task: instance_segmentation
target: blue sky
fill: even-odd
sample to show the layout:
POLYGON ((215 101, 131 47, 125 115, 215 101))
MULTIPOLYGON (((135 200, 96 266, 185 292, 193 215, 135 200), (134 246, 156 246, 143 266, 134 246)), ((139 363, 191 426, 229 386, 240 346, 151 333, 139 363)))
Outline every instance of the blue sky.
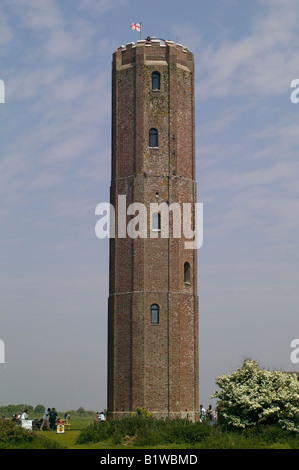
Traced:
POLYGON ((199 251, 200 337, 200 401, 207 407, 215 387, 215 376, 234 371, 248 355, 258 360, 262 367, 298 371, 298 365, 291 363, 291 341, 299 336, 298 311, 298 255, 299 211, 298 182, 299 106, 290 101, 290 82, 299 76, 299 9, 297 0, 202 0, 198 1, 156 0, 144 3, 126 0, 2 0, 0 7, 0 78, 5 84, 5 103, 0 105, 0 338, 5 342, 5 364, 0 364, 1 405, 12 403, 42 404, 62 410, 83 407, 96 410, 106 408, 106 353, 108 278, 108 241, 95 237, 95 206, 109 200, 111 127, 111 56, 118 46, 139 40, 139 33, 130 29, 130 23, 141 21, 143 37, 155 36, 185 45, 194 53, 196 73, 196 152, 198 199, 204 206, 204 242, 199 251))

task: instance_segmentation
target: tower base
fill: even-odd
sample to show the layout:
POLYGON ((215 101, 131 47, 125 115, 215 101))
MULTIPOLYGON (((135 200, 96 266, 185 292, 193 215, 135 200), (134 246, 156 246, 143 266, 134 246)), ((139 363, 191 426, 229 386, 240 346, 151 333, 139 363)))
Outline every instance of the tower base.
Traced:
MULTIPOLYGON (((155 411, 148 413, 154 417, 154 418, 163 420, 170 419, 186 419, 192 422, 195 422, 199 420, 199 411, 181 411, 177 412, 159 411, 155 411)), ((121 419, 127 416, 136 416, 138 412, 134 411, 111 412, 107 411, 107 420, 114 420, 121 419)))

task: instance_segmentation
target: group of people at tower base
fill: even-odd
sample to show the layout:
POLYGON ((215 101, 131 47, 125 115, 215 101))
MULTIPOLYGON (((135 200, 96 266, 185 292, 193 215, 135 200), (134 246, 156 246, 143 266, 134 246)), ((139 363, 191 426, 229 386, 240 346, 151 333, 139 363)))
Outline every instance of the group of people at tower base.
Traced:
POLYGON ((42 431, 44 427, 48 430, 55 430, 56 428, 57 412, 55 408, 50 409, 49 407, 48 409, 46 409, 43 416, 41 425, 39 429, 41 431, 42 431))
MULTIPOLYGON (((52 430, 56 430, 58 420, 57 416, 59 415, 54 407, 51 409, 52 408, 47 408, 44 413, 42 420, 35 420, 33 421, 38 421, 38 428, 41 432, 43 429, 52 430)), ((21 424, 24 420, 27 421, 28 419, 28 411, 29 410, 25 409, 24 410, 21 414, 17 415, 13 415, 12 420, 14 422, 17 424, 21 424)), ((65 413, 64 417, 65 421, 70 421, 70 413, 65 413)))
MULTIPOLYGON (((55 430, 57 423, 57 412, 55 408, 47 408, 44 413, 39 429, 41 432, 44 428, 48 430, 55 430)), ((212 405, 210 405, 206 411, 201 403, 199 411, 199 422, 209 422, 211 425, 217 423, 218 417, 217 410, 213 410, 212 405)), ((17 423, 21 423, 23 419, 24 420, 28 420, 28 410, 24 408, 24 412, 19 415, 13 415, 12 420, 17 423)), ((97 412, 96 416, 96 420, 102 421, 106 421, 106 411, 97 412)), ((70 421, 70 413, 65 413, 64 419, 70 421)))
POLYGON ((106 421, 106 411, 100 411, 102 412, 97 412, 96 415, 96 420, 99 421, 106 421))
POLYGON ((201 403, 199 412, 200 418, 200 422, 208 421, 211 425, 216 423, 218 419, 218 417, 217 410, 213 410, 212 405, 209 405, 208 409, 206 411, 205 409, 201 403))

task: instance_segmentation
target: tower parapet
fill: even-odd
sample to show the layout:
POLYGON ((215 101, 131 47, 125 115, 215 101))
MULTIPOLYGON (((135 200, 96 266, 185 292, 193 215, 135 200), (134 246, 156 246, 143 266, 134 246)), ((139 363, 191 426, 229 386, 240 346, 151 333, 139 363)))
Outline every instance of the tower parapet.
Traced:
POLYGON ((178 64, 188 68, 193 73, 193 55, 188 48, 180 44, 177 44, 172 41, 153 38, 150 38, 146 40, 139 40, 136 44, 133 42, 127 43, 126 46, 122 45, 118 49, 114 54, 115 58, 117 61, 117 68, 130 64, 143 62, 145 64, 149 61, 168 61, 169 54, 176 57, 174 61, 178 64))

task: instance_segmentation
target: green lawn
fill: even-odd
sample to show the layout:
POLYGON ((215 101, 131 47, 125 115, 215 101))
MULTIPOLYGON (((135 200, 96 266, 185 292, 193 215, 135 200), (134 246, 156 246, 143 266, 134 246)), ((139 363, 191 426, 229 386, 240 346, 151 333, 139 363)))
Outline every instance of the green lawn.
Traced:
MULTIPOLYGON (((73 449, 78 448, 91 448, 94 446, 79 446, 75 444, 75 442, 82 429, 93 423, 95 419, 95 413, 87 413, 84 415, 76 412, 71 414, 71 418, 68 422, 70 423, 70 429, 65 428, 65 433, 58 433, 55 431, 50 431, 44 430, 40 433, 42 434, 52 441, 56 442, 66 448, 73 449)), ((64 413, 58 413, 58 416, 60 419, 64 419, 64 413)), ((41 419, 41 416, 34 416, 34 418, 41 419)))

